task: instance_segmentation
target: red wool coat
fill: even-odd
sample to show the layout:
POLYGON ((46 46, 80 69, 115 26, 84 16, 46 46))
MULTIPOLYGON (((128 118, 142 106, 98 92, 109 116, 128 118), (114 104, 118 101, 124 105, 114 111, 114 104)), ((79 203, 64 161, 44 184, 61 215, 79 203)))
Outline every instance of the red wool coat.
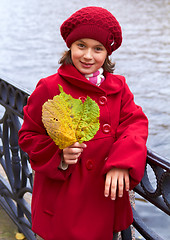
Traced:
POLYGON ((148 131, 148 121, 141 108, 134 103, 133 96, 126 83, 124 77, 104 72, 106 80, 98 87, 87 81, 84 76, 71 65, 64 65, 59 68, 58 73, 41 80, 28 100, 28 104, 24 109, 24 122, 19 133, 19 145, 29 155, 32 168, 35 170, 35 175, 32 202, 32 230, 46 240, 112 240, 113 235, 113 231, 119 231, 125 229, 131 224, 133 219, 128 192, 125 192, 122 198, 117 197, 115 201, 105 197, 104 193, 105 175, 112 167, 129 169, 131 185, 131 189, 140 182, 144 172, 145 161, 146 157, 146 142, 148 131), (69 166, 66 171, 59 169, 61 151, 47 134, 41 119, 42 110, 42 106, 45 101, 52 98, 59 93, 58 84, 62 86, 65 92, 75 98, 84 99, 89 96, 98 103, 100 110, 100 129, 92 140, 86 143, 87 147, 80 156, 77 164, 69 166))

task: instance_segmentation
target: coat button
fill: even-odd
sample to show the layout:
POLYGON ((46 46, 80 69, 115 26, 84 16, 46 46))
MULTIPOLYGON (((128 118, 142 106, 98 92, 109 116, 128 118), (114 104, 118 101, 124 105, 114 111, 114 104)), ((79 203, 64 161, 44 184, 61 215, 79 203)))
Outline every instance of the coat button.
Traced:
POLYGON ((92 170, 94 166, 94 162, 92 160, 88 159, 86 162, 86 167, 88 170, 92 170))
POLYGON ((86 99, 86 97, 84 96, 79 97, 79 99, 84 103, 86 99))
POLYGON ((107 101, 107 97, 103 96, 102 95, 99 99, 99 105, 103 106, 104 105, 105 105, 107 101))
POLYGON ((103 134, 104 132, 106 134, 111 132, 111 128, 110 124, 104 124, 102 127, 103 134))

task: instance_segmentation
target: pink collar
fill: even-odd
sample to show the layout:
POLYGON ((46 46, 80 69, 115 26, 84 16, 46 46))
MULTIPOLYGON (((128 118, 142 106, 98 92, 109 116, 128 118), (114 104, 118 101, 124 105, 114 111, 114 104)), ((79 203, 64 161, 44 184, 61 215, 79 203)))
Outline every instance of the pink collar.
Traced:
POLYGON ((86 79, 90 81, 92 83, 98 86, 102 85, 101 84, 105 79, 104 75, 103 74, 103 68, 100 68, 99 70, 91 74, 86 74, 84 75, 86 79))

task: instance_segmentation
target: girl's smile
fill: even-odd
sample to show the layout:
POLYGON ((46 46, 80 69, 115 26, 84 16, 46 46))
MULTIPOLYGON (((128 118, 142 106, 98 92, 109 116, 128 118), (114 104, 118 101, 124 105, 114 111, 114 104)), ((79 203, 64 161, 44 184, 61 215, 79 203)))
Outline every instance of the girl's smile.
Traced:
POLYGON ((71 56, 74 66, 83 74, 91 74, 95 72, 102 66, 103 66, 105 60, 107 56, 107 51, 105 47, 98 41, 91 39, 87 38, 83 38, 74 42, 71 46, 71 56))

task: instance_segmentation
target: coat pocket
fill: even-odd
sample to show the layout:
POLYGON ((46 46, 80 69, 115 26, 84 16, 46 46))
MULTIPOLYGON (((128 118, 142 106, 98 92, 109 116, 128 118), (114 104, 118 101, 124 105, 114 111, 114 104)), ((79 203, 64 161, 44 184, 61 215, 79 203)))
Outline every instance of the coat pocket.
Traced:
POLYGON ((58 185, 57 181, 56 181, 52 179, 46 178, 46 182, 45 180, 43 189, 42 193, 42 197, 43 201, 42 202, 43 208, 43 212, 49 215, 53 215, 55 214, 56 204, 58 189, 58 185))

